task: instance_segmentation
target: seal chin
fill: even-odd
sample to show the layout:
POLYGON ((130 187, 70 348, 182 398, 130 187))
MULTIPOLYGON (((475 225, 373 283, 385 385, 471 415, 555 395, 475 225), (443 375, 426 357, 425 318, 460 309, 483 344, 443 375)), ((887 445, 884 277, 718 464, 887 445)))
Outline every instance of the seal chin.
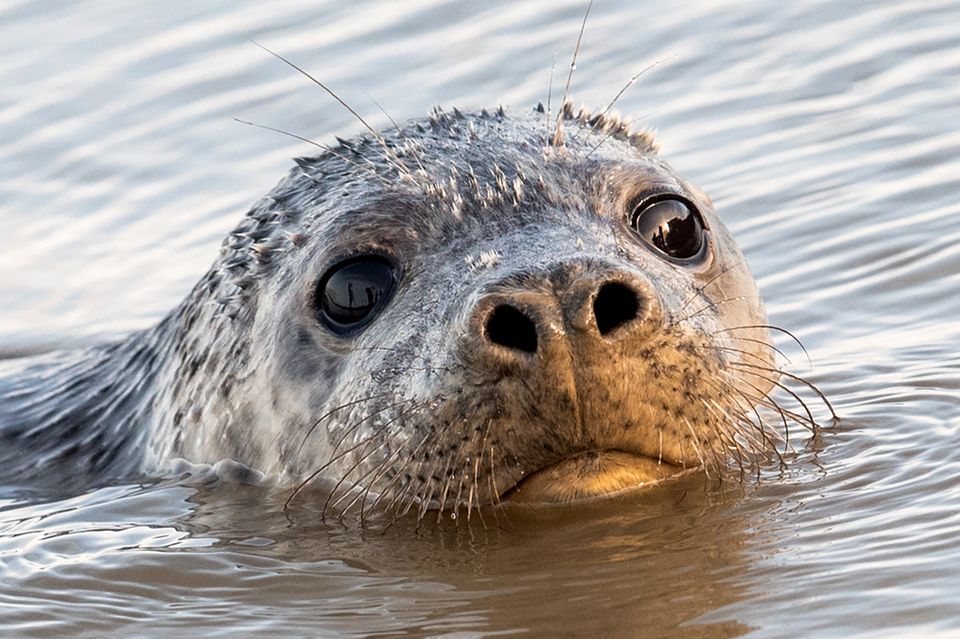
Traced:
POLYGON ((504 493, 501 498, 514 503, 533 504, 558 504, 598 499, 652 486, 672 477, 685 473, 687 469, 648 457, 616 450, 584 451, 541 469, 526 477, 504 493))

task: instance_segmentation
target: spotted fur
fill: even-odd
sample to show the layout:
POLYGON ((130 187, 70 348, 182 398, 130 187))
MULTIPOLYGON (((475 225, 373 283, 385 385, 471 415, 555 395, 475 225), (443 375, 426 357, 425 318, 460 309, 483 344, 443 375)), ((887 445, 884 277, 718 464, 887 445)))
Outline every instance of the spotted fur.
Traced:
POLYGON ((781 421, 813 422, 802 413, 784 409, 766 397, 777 382, 762 305, 742 256, 703 192, 682 180, 661 158, 651 135, 610 114, 576 110, 566 103, 560 115, 565 126, 561 144, 542 106, 527 114, 509 114, 502 108, 472 112, 433 110, 427 118, 325 147, 316 156, 299 158, 287 176, 252 208, 222 243, 216 262, 182 303, 158 326, 115 344, 11 368, 0 388, 0 452, 5 477, 57 477, 66 465, 101 479, 155 471, 177 456, 204 463, 230 458, 293 486, 327 485, 330 506, 444 511, 495 503, 527 474, 579 451, 617 449, 719 474, 724 467, 752 468, 770 455, 781 434, 754 407, 767 405, 781 421), (533 295, 552 311, 543 324, 555 327, 590 320, 564 315, 557 300, 590 295, 586 282, 625 280, 643 293, 643 316, 623 338, 589 346, 558 333, 543 348, 549 364, 536 369, 515 357, 485 351, 476 310, 499 295, 533 295), (403 273, 393 301, 365 332, 349 340, 330 334, 315 317, 314 291, 325 270, 341 259, 366 252, 389 255, 403 273), (709 228, 710 256, 692 268, 662 259, 631 232, 628 215, 642 195, 669 191, 695 202, 709 228))

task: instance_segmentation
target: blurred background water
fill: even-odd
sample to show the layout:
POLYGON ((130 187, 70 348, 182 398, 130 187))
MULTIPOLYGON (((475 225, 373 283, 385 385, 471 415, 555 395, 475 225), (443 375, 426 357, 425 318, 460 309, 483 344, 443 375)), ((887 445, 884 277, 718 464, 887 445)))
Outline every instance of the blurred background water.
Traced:
MULTIPOLYGON (((289 523, 280 511, 284 495, 250 486, 169 482, 109 487, 74 497, 0 500, 0 627, 4 636, 323 636, 540 636, 707 637, 960 636, 960 373, 960 6, 955 2, 664 3, 598 0, 590 17, 574 82, 574 101, 601 107, 643 66, 664 59, 619 100, 621 111, 656 129, 664 154, 680 172, 711 194, 744 250, 764 293, 772 321, 795 332, 808 349, 814 368, 784 340, 795 365, 831 397, 842 419, 803 446, 788 473, 718 488, 692 478, 655 493, 577 509, 514 514, 509 527, 394 527, 381 535, 321 522, 307 507, 289 523)), ((0 3, 0 353, 10 356, 95 342, 151 325, 180 299, 214 259, 220 239, 309 145, 234 122, 238 116, 323 141, 360 132, 356 122, 314 86, 250 42, 261 41, 324 79, 378 127, 388 124, 371 97, 398 119, 420 117, 433 105, 530 107, 545 98, 552 65, 564 73, 585 7, 583 1, 249 2, 7 2, 0 3)))

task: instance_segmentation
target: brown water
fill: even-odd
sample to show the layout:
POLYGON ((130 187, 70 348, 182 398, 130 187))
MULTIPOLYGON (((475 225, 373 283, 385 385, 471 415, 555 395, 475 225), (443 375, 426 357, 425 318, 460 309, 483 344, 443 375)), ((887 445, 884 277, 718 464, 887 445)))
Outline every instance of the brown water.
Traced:
MULTIPOLYGON (((13 637, 328 636, 538 636, 711 637, 960 636, 960 130, 960 6, 955 2, 866 3, 705 3, 701 6, 598 0, 588 25, 574 86, 576 100, 603 106, 640 67, 668 58, 621 98, 621 109, 657 126, 664 152, 675 167, 713 195, 752 263, 774 323, 791 328, 807 347, 814 367, 784 339, 794 365, 830 395, 842 419, 798 447, 789 471, 717 486, 692 477, 653 493, 575 509, 510 511, 508 524, 489 520, 363 530, 352 524, 322 523, 309 501, 284 518, 281 492, 215 481, 115 486, 80 495, 0 500, 0 635, 13 637)), ((0 352, 11 354, 97 341, 151 324, 176 303, 212 261, 221 236, 309 145, 234 123, 234 115, 327 141, 360 128, 324 95, 250 42, 254 37, 315 72, 379 125, 387 124, 366 92, 398 119, 424 115, 431 105, 529 107, 544 98, 555 53, 559 75, 567 65, 584 2, 236 3, 36 3, 8 1, 0 6, 0 141, 0 352)))

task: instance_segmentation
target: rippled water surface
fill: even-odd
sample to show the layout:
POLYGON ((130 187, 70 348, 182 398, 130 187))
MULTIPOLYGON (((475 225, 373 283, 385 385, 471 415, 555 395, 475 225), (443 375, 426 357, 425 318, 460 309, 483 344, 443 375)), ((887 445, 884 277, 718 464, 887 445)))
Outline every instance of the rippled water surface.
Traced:
MULTIPOLYGON (((419 636, 579 635, 639 637, 960 636, 960 322, 960 5, 954 2, 684 4, 598 0, 589 19, 574 85, 575 100, 601 107, 644 65, 665 59, 624 95, 619 108, 653 127, 672 165, 712 195, 750 260, 774 323, 791 329, 805 344, 813 366, 787 338, 779 341, 793 361, 789 369, 814 381, 834 402, 840 420, 799 444, 788 471, 718 486, 693 477, 653 493, 572 510, 512 512, 507 525, 395 526, 379 533, 322 521, 309 503, 283 517, 284 493, 212 479, 112 486, 77 496, 17 495, 0 502, 0 631, 5 636, 419 636)), ((568 64, 584 2, 236 3, 7 3, 0 4, 0 172, 0 352, 10 356, 96 342, 153 324, 180 299, 211 262, 222 236, 310 145, 234 122, 237 116, 324 141, 360 132, 359 124, 314 86, 250 42, 256 38, 322 77, 379 126, 389 124, 367 94, 398 119, 421 116, 433 105, 530 107, 545 98, 555 52, 558 77, 568 64)))

